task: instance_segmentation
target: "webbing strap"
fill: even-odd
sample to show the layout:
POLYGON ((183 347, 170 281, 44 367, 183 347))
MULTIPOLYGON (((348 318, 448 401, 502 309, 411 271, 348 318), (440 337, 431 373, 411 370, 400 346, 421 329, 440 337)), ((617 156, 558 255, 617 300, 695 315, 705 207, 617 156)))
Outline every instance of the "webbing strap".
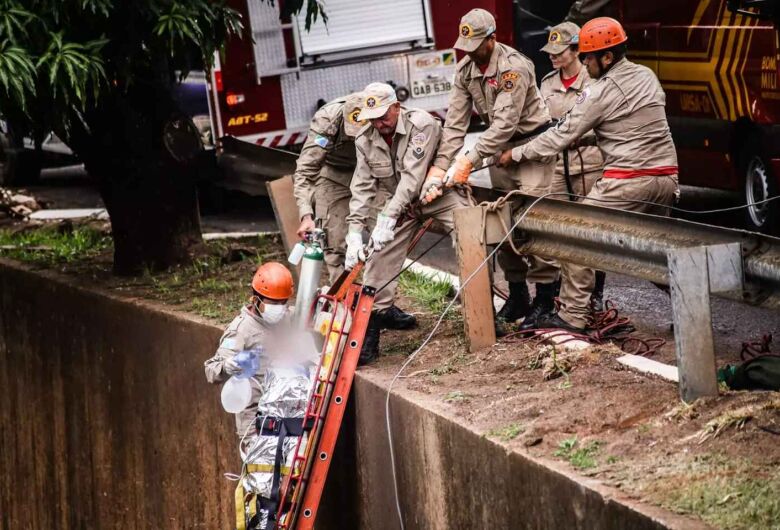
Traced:
POLYGON ((245 505, 245 490, 240 479, 237 488, 236 486, 235 492, 236 528, 238 530, 246 530, 245 505))
MULTIPOLYGON (((274 464, 247 464, 246 469, 247 473, 270 473, 274 471, 274 464)), ((281 474, 285 475, 289 474, 290 470, 290 466, 281 466, 281 474)))

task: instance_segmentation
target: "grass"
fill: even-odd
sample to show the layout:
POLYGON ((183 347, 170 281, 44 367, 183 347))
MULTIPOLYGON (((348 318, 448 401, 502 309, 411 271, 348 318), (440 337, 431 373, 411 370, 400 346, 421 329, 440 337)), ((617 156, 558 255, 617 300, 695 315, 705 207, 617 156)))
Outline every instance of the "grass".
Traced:
POLYGON ((764 468, 759 471, 750 468, 748 462, 722 458, 700 458, 681 474, 661 477, 651 488, 651 496, 666 507, 680 513, 696 515, 715 527, 738 530, 759 528, 764 529, 780 529, 780 471, 764 468))
POLYGON ((604 442, 596 441, 592 441, 581 447, 578 439, 575 435, 574 437, 562 440, 553 455, 568 461, 573 466, 581 470, 592 468, 597 465, 597 457, 604 442))
POLYGON ((19 231, 0 230, 0 255, 21 261, 34 263, 49 266, 72 262, 97 255, 112 246, 112 241, 110 236, 99 230, 89 227, 78 227, 70 229, 59 229, 55 227, 44 227, 39 229, 19 231))
POLYGON ((493 437, 497 437, 503 441, 507 442, 512 440, 524 432, 525 428, 521 424, 517 423, 512 423, 507 426, 491 430, 487 432, 487 436, 493 437))
MULTIPOLYGON (((437 316, 442 313, 450 301, 453 287, 452 283, 446 280, 433 279, 421 274, 407 270, 402 273, 399 279, 399 287, 402 293, 408 297, 414 300, 425 310, 437 316)), ((451 318, 455 315, 459 315, 459 311, 453 309, 448 314, 447 318, 451 318)))

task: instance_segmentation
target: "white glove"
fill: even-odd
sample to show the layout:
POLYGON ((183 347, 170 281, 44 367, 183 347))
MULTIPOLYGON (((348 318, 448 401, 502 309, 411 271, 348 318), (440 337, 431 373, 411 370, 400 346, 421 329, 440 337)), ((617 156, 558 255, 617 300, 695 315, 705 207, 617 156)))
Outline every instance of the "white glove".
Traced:
POLYGON ((359 254, 363 247, 363 242, 362 233, 349 230, 345 240, 347 246, 345 256, 345 262, 344 266, 346 270, 351 270, 358 262, 359 258, 359 254))
POLYGON ((453 164, 447 171, 445 175, 444 181, 444 185, 447 187, 452 187, 454 184, 454 179, 455 167, 453 164))
POLYGON ((242 373, 242 369, 235 360, 233 356, 229 358, 226 358, 223 362, 223 370, 227 375, 231 376, 242 373))
POLYGON ((380 251, 390 242, 394 239, 394 230, 397 220, 380 213, 377 218, 377 222, 371 236, 373 243, 373 248, 378 251, 380 251))

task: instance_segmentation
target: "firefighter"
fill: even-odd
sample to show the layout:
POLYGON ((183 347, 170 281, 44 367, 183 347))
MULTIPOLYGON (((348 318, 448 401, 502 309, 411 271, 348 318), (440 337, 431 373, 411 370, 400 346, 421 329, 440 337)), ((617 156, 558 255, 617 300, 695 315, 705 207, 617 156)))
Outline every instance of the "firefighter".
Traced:
MULTIPOLYGON (((356 93, 340 98, 326 104, 316 112, 311 122, 307 139, 298 158, 294 181, 294 192, 301 221, 296 235, 302 239, 305 233, 314 229, 315 219, 321 219, 327 236, 325 258, 330 282, 334 283, 344 269, 345 238, 347 233, 346 218, 349 212, 350 184, 355 167, 355 138, 368 123, 357 119, 364 99, 362 93, 356 93)), ((379 316, 380 326, 391 329, 408 329, 416 326, 416 318, 392 304, 379 316)), ((376 215, 376 204, 381 204, 382 196, 376 196, 369 209, 369 224, 373 225, 376 215)), ((384 294, 392 301, 395 289, 394 285, 387 287, 384 294)))
MULTIPOLYGON (((503 165, 545 158, 562 151, 590 131, 594 131, 605 160, 603 177, 592 188, 585 203, 633 211, 667 215, 678 194, 677 156, 665 113, 665 94, 655 74, 647 67, 630 62, 625 58, 627 37, 622 25, 612 18, 602 17, 590 21, 583 26, 579 36, 579 48, 589 73, 596 81, 579 94, 573 107, 556 126, 528 143, 502 153, 499 163, 503 165), (638 200, 653 202, 661 206, 632 202, 638 200)), ((582 266, 563 263, 559 312, 539 321, 538 326, 581 332, 586 327, 590 294, 595 282, 594 270, 582 266)))
MULTIPOLYGON (((290 272, 282 263, 270 262, 259 266, 252 279, 252 295, 250 303, 241 309, 240 313, 226 328, 221 338, 215 355, 204 363, 206 379, 210 383, 215 384, 224 383, 228 378, 242 372, 234 358, 239 352, 262 348, 270 330, 283 322, 287 314, 287 303, 293 294, 293 280, 290 272)), ((246 409, 236 415, 237 434, 242 437, 254 422, 261 387, 262 375, 258 374, 250 378, 252 389, 252 402, 246 409)))
MULTIPOLYGON (((392 86, 382 83, 372 83, 365 88, 365 101, 359 119, 369 119, 372 125, 356 139, 357 164, 351 187, 350 213, 347 218, 349 226, 345 266, 349 268, 353 267, 364 244, 362 233, 365 227, 372 197, 384 190, 390 197, 378 215, 371 239, 375 252, 367 264, 364 283, 378 288, 396 275, 403 265, 409 243, 425 219, 434 218, 449 229, 453 228, 453 210, 468 205, 467 200, 453 190, 448 190, 434 203, 415 207, 422 190, 427 187, 426 173, 435 155, 441 136, 441 124, 425 110, 401 107, 392 86)), ((376 323, 376 315, 372 313, 361 356, 362 363, 370 362, 378 354, 379 328, 376 323)), ((374 303, 375 311, 382 311, 391 306, 391 291, 386 288, 377 293, 374 303)), ((388 287, 394 287, 398 280, 393 280, 388 287)))
MULTIPOLYGON (((496 41, 496 23, 492 14, 482 9, 473 9, 462 17, 459 28, 459 36, 454 46, 468 54, 458 63, 441 142, 427 177, 433 181, 443 182, 448 171, 452 174, 452 184, 466 184, 470 172, 481 167, 483 159, 499 154, 502 150, 527 142, 551 126, 550 116, 537 87, 533 62, 517 51, 496 41), (468 153, 458 154, 463 145, 474 107, 488 127, 480 136, 474 148, 468 153)), ((530 268, 525 259, 507 251, 499 253, 499 262, 509 283, 510 297, 496 316, 496 330, 499 335, 506 333, 504 322, 513 322, 527 315, 530 309, 530 297, 526 280, 537 283, 537 290, 551 289, 557 278, 557 271, 536 258, 529 256, 530 268)), ((555 166, 555 156, 546 159, 529 161, 509 169, 490 169, 492 187, 504 190, 520 189, 527 193, 537 195, 547 192, 550 186, 555 166)))
MULTIPOLYGON (((547 43, 541 50, 549 55, 554 69, 543 78, 540 87, 541 94, 553 120, 560 120, 569 109, 573 107, 578 96, 591 84, 592 80, 585 67, 579 59, 578 53, 579 27, 571 22, 564 22, 552 28, 549 34, 547 43)), ((586 195, 602 174, 603 158, 598 146, 577 146, 559 153, 550 191, 580 195, 586 195)), ((530 312, 519 328, 520 332, 537 328, 537 320, 553 311, 555 289, 538 289, 530 312)), ((590 304, 595 312, 603 310, 603 299, 604 273, 599 271, 590 304)))

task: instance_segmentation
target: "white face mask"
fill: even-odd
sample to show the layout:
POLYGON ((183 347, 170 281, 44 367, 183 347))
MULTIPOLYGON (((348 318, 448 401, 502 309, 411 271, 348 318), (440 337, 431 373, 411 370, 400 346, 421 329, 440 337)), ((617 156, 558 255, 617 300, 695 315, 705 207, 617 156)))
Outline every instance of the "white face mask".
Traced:
POLYGON ((272 304, 264 303, 264 311, 261 312, 264 321, 265 321, 269 324, 276 324, 280 322, 284 317, 287 309, 285 304, 272 304))

